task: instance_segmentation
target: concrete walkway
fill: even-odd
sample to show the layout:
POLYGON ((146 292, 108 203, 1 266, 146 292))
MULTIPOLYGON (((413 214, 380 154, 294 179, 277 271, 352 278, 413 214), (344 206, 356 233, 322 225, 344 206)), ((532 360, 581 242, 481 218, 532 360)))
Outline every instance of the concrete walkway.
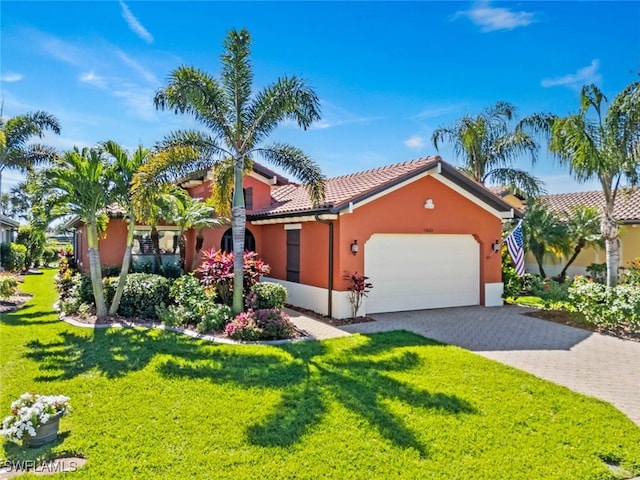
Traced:
POLYGON ((500 362, 528 372, 586 395, 592 396, 611 403, 640 426, 640 343, 615 338, 522 315, 527 309, 511 306, 491 308, 472 307, 393 313, 374 315, 375 322, 357 324, 340 327, 343 332, 371 333, 395 330, 407 330, 445 343, 457 345, 500 362))

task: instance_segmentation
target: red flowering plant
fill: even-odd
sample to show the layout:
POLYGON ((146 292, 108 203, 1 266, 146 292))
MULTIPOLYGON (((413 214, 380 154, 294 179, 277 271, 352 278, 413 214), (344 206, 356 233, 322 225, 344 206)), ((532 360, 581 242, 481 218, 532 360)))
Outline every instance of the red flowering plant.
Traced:
MULTIPOLYGON (((234 261, 234 257, 233 253, 228 253, 221 250, 214 250, 212 249, 204 252, 204 260, 197 272, 201 279, 203 285, 214 290, 222 303, 231 306, 233 297, 234 261)), ((259 259, 256 252, 245 251, 243 256, 244 264, 243 268, 244 288, 245 294, 249 293, 252 286, 259 281, 261 276, 266 275, 270 272, 270 267, 266 263, 259 259)))
POLYGON ((349 291, 349 301, 351 305, 352 313, 352 318, 356 320, 358 312, 362 304, 363 298, 366 297, 373 285, 366 281, 370 278, 368 277, 360 275, 357 272, 346 274, 344 278, 350 282, 349 291))

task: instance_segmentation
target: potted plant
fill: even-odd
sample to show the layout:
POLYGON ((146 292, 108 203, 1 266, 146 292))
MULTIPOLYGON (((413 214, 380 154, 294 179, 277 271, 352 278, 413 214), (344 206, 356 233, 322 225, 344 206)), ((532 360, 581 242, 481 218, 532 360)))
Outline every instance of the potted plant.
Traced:
POLYGON ((52 395, 48 396, 31 393, 24 393, 15 401, 11 405, 11 414, 2 421, 1 435, 10 441, 19 444, 26 444, 32 447, 40 446, 53 440, 57 437, 60 417, 70 412, 69 398, 61 395, 52 395))

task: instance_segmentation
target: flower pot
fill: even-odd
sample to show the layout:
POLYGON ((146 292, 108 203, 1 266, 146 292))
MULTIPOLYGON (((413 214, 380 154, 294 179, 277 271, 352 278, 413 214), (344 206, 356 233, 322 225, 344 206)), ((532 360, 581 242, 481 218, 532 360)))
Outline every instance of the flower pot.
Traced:
POLYGON ((29 447, 38 447, 52 441, 57 438, 59 427, 59 422, 64 412, 62 411, 51 416, 47 422, 40 424, 36 430, 36 436, 28 436, 28 443, 29 447))

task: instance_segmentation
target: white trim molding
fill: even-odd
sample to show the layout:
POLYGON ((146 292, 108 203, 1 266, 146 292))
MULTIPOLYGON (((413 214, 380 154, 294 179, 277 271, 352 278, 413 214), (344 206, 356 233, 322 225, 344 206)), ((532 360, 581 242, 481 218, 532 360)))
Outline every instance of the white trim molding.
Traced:
MULTIPOLYGON (((287 302, 292 305, 308 309, 323 315, 328 315, 328 289, 302 284, 263 276, 262 281, 272 282, 281 284, 286 288, 288 293, 287 302)), ((333 291, 332 293, 332 317, 338 319, 351 318, 351 305, 348 298, 349 291, 333 291)), ((366 310, 366 297, 359 311, 358 315, 363 315, 366 310)))

